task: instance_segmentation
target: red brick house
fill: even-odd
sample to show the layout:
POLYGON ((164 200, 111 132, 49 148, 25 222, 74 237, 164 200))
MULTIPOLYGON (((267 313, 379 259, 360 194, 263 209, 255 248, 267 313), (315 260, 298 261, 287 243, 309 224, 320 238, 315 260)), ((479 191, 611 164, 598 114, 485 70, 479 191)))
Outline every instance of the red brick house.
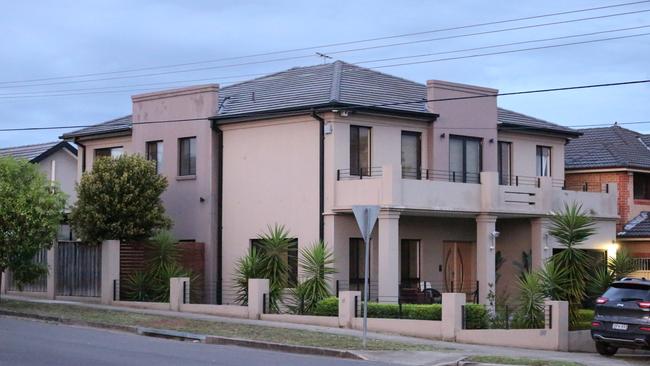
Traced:
POLYGON ((565 185, 569 188, 590 191, 606 191, 608 183, 618 183, 618 210, 620 218, 617 223, 617 243, 628 250, 634 257, 639 258, 639 269, 650 273, 650 135, 645 135, 616 125, 610 127, 582 129, 583 136, 573 140, 566 146, 565 163, 565 185))

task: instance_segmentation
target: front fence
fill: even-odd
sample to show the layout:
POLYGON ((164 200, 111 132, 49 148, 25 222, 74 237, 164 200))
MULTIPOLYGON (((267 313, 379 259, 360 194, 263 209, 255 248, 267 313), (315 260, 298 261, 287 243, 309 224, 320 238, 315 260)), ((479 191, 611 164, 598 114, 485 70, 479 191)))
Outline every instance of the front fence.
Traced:
MULTIPOLYGON (((423 304, 438 303, 441 301, 443 292, 448 292, 465 293, 467 297, 466 301, 477 303, 479 298, 479 281, 429 281, 422 279, 415 279, 406 283, 402 283, 399 288, 399 295, 389 301, 395 303, 400 302, 406 304, 423 304)), ((336 280, 335 285, 335 294, 338 296, 339 291, 360 291, 363 300, 364 292, 364 284, 363 279, 354 279, 352 280, 336 280)), ((369 283, 369 301, 379 301, 379 286, 377 280, 371 280, 369 283)))
MULTIPOLYGON (((29 283, 23 284, 22 287, 19 287, 11 271, 7 271, 7 282, 9 291, 37 292, 47 292, 47 274, 42 275, 35 280, 29 283)), ((47 249, 41 249, 34 257, 31 261, 35 264, 43 265, 47 267, 47 249)))
POLYGON ((63 296, 99 297, 101 293, 101 245, 90 245, 75 241, 60 241, 58 245, 56 259, 56 296, 63 296))
POLYGON ((479 304, 467 304, 462 307, 462 329, 551 329, 552 323, 552 305, 543 305, 541 309, 531 310, 518 305, 500 305, 494 306, 479 304))

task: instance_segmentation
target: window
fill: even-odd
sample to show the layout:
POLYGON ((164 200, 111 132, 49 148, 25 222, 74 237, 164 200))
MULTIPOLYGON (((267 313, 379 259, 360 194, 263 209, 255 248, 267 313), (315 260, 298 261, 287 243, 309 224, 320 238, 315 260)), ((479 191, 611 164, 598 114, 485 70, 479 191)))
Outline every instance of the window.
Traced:
POLYGON ((196 137, 191 137, 187 138, 183 138, 179 139, 179 176, 189 176, 196 175, 196 137))
POLYGON ((418 132, 402 131, 401 140, 401 154, 402 178, 421 179, 421 133, 418 132))
POLYGON ((400 246, 400 262, 401 282, 401 286, 405 288, 418 288, 420 279, 420 241, 418 240, 402 239, 400 246))
POLYGON ((537 176, 551 176, 551 147, 545 146, 537 146, 536 167, 537 176))
POLYGON ((370 142, 371 135, 369 127, 355 126, 350 126, 350 175, 361 175, 368 176, 370 175, 371 153, 370 142))
POLYGON ((365 266, 365 244, 362 238, 349 238, 349 290, 355 290, 362 291, 364 286, 365 266))
POLYGON ((95 149, 95 158, 106 157, 116 158, 122 155, 124 151, 123 152, 123 147, 119 146, 121 147, 114 147, 95 149))
MULTIPOLYGON (((298 239, 291 239, 290 247, 288 252, 284 255, 284 259, 289 267, 288 280, 289 286, 293 286, 297 284, 298 276, 298 239)), ((252 239, 251 244, 252 248, 254 248, 259 252, 264 251, 262 242, 258 239, 252 239)))
POLYGON ((156 166, 156 171, 159 175, 162 169, 163 159, 163 141, 150 141, 146 143, 146 155, 147 159, 155 162, 156 166))
POLYGON ((449 147, 449 177, 450 181, 472 183, 480 183, 481 159, 482 154, 481 149, 481 140, 477 138, 461 136, 450 136, 449 147))
POLYGON ((512 144, 509 142, 498 141, 498 162, 499 184, 504 185, 510 185, 512 181, 512 166, 511 162, 512 156, 512 144))
POLYGON ((634 172, 633 177, 634 199, 650 199, 650 174, 644 173, 638 173, 634 172))

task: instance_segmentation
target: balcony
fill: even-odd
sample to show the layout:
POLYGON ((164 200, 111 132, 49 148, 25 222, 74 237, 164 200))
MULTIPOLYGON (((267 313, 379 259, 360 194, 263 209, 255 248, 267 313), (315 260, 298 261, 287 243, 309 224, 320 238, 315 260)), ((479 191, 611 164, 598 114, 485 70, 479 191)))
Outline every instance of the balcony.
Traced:
POLYGON ((500 214, 528 216, 533 215, 543 215, 560 210, 567 204, 574 202, 580 203, 586 211, 597 217, 606 218, 617 218, 617 185, 609 185, 598 192, 591 191, 576 191, 564 189, 564 182, 550 177, 527 177, 521 176, 501 177, 495 172, 483 172, 474 175, 435 170, 403 170, 399 167, 387 166, 370 168, 365 175, 350 175, 349 171, 338 170, 335 185, 333 203, 333 210, 349 210, 352 205, 371 204, 412 211, 447 212, 473 214, 488 212, 500 214))

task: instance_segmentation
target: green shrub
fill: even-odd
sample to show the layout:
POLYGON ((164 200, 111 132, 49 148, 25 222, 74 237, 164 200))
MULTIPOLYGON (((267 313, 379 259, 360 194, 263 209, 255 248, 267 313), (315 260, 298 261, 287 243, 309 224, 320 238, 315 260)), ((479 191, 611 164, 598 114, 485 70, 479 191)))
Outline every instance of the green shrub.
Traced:
MULTIPOLYGON (((441 320, 442 312, 442 307, 438 304, 403 304, 401 316, 402 319, 433 320, 441 320)), ((372 302, 368 304, 368 318, 378 318, 399 319, 400 315, 399 304, 390 304, 372 303, 372 302)))
POLYGON ((317 303, 311 311, 309 315, 324 316, 338 316, 338 297, 329 297, 322 300, 317 303))
POLYGON ((490 319, 489 314, 487 310, 483 305, 479 304, 466 304, 465 307, 465 329, 485 329, 489 328, 490 319))

